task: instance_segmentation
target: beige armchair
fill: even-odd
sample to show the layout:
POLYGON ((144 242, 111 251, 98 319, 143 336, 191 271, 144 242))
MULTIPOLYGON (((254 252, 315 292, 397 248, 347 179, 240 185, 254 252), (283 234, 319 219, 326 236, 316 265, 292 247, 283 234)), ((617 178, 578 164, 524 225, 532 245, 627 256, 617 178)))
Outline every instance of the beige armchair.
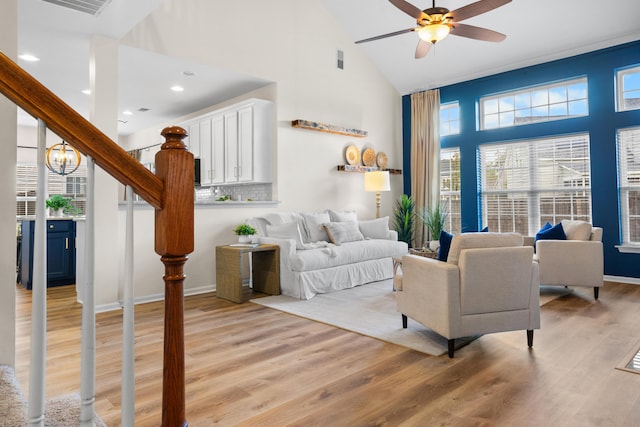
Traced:
POLYGON ((403 328, 406 328, 409 317, 448 339, 448 357, 454 356, 455 339, 480 334, 517 330, 527 330, 527 341, 530 348, 533 343, 533 330, 540 328, 539 287, 538 265, 532 261, 533 247, 522 246, 523 237, 514 233, 467 233, 454 236, 447 262, 411 255, 404 256, 402 260, 402 279, 395 282, 399 288, 396 295, 397 309, 402 315, 403 328))
POLYGON ((546 285, 572 287, 574 286, 593 287, 594 291, 594 297, 597 301, 599 294, 599 288, 603 286, 603 262, 602 228, 593 226, 587 222, 562 220, 562 224, 567 240, 539 240, 535 242, 536 248, 535 259, 539 262, 540 280, 540 285, 546 285))

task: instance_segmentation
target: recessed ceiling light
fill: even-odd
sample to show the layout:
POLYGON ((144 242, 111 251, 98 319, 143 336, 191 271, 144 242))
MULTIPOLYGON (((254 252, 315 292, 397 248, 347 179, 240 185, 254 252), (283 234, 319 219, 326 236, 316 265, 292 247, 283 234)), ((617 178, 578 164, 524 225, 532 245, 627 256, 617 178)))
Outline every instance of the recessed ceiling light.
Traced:
POLYGON ((40 58, 30 54, 21 54, 23 55, 19 55, 19 58, 26 61, 31 62, 36 62, 40 60, 40 58))
POLYGON ((122 114, 127 115, 133 115, 133 112, 129 110, 124 110, 122 114))
POLYGON ((176 85, 171 87, 171 90, 175 92, 180 92, 184 91, 184 88, 182 86, 176 85))
POLYGON ((84 89, 83 91, 82 89, 82 93, 86 95, 90 95, 91 93, 92 92, 88 89, 84 89))

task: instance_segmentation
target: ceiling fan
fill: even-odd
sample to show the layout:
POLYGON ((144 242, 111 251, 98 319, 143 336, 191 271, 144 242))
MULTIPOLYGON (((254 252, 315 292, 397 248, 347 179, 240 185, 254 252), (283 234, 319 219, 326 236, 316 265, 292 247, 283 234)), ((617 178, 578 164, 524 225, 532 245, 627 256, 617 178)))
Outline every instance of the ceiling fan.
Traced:
POLYGON ((395 6, 402 11, 416 19, 418 26, 411 28, 356 41, 356 44, 377 40, 410 32, 418 32, 420 39, 417 46, 415 54, 416 59, 426 56, 432 45, 445 38, 448 34, 480 40, 494 42, 502 42, 507 35, 491 30, 471 25, 458 23, 459 22, 490 11, 511 2, 511 0, 480 0, 452 11, 442 7, 436 7, 433 0, 432 7, 422 10, 403 0, 388 0, 395 6))

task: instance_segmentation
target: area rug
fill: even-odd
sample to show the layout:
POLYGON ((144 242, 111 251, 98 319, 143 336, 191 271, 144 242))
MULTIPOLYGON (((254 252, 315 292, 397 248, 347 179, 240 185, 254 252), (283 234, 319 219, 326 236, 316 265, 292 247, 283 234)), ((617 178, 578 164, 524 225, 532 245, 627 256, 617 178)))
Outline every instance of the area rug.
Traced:
MULTIPOLYGON (((308 300, 301 300, 283 295, 251 299, 251 302, 309 319, 327 324, 405 347, 434 356, 438 356, 448 353, 448 340, 410 318, 406 329, 402 328, 401 314, 396 309, 395 292, 392 291, 392 280, 386 280, 326 294, 319 294, 308 300)), ((541 295, 541 305, 567 293, 566 289, 561 288, 541 295)), ((456 339, 456 349, 461 348, 480 336, 456 339)))
MULTIPOLYGON (((282 295, 252 299, 251 302, 354 332, 419 351, 430 355, 437 356, 447 353, 447 339, 428 329, 409 318, 407 330, 402 328, 401 314, 396 311, 395 294, 392 290, 392 280, 386 280, 326 294, 319 294, 308 300, 302 300, 282 295)), ((465 345, 478 337, 456 339, 456 349, 465 345)))

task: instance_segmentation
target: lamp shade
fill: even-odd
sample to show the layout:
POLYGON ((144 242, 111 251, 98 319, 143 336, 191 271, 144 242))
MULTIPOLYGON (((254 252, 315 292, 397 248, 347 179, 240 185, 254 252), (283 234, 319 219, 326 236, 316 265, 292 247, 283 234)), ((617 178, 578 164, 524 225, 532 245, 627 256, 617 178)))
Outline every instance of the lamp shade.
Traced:
POLYGON ((430 42, 434 44, 439 41, 443 39, 448 35, 450 31, 450 27, 445 24, 431 24, 421 28, 418 32, 420 38, 425 41, 430 42))
POLYGON ((371 172, 364 172, 364 183, 365 191, 369 192, 373 192, 390 191, 390 186, 389 171, 373 171, 371 172))

